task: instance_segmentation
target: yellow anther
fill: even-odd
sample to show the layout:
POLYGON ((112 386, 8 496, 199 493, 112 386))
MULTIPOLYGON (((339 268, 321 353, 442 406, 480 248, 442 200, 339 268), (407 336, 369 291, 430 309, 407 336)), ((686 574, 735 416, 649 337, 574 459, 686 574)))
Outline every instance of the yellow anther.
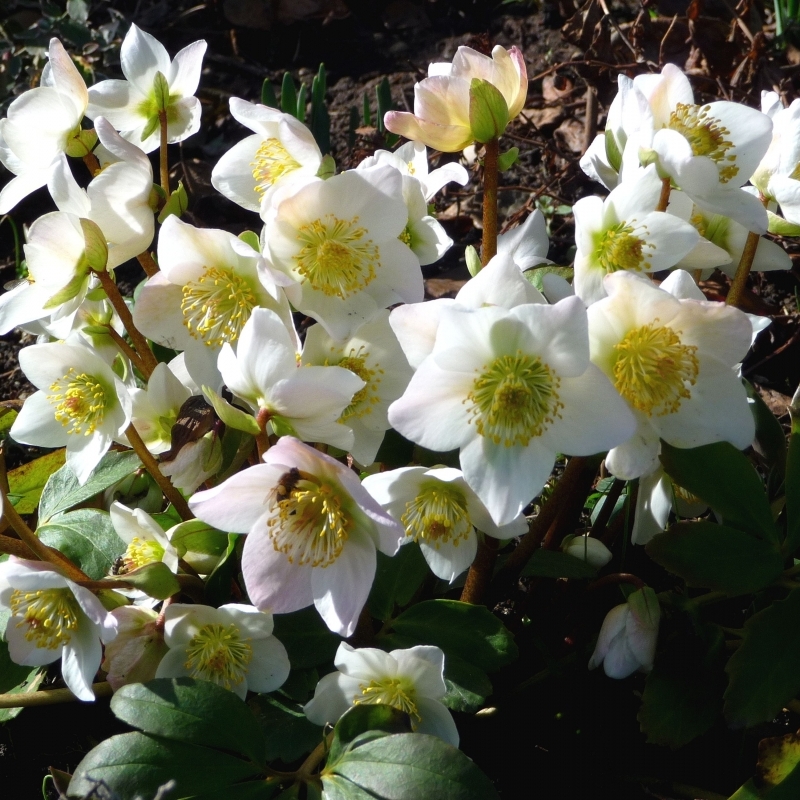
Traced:
POLYGON ((70 368, 66 374, 50 386, 50 394, 46 397, 55 407, 55 418, 67 428, 68 433, 81 434, 91 436, 102 423, 108 403, 106 396, 106 388, 96 377, 83 373, 78 374, 74 368, 70 368))
POLYGON ((252 658, 252 649, 249 638, 244 638, 236 625, 208 624, 200 628, 187 647, 187 660, 184 665, 192 677, 213 682, 227 689, 231 689, 242 682, 246 676, 249 664, 252 658))
POLYGON ((415 541, 422 541, 438 550, 443 543, 458 546, 460 542, 467 539, 473 528, 470 518, 464 493, 456 487, 439 481, 432 481, 421 486, 418 494, 413 501, 408 502, 401 520, 408 536, 413 536, 415 541))

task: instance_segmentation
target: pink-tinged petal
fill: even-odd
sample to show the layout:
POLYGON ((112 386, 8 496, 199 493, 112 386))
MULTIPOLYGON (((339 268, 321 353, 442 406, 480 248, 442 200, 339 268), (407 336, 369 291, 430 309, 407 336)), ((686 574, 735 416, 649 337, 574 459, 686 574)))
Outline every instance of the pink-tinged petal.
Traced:
POLYGON ((271 490, 287 470, 285 465, 259 464, 235 474, 219 485, 211 489, 195 493, 189 502, 191 510, 198 518, 221 530, 238 533, 246 533, 252 529, 260 530, 264 519, 268 511, 266 504, 271 490))
POLYGON ((311 576, 311 586, 314 598, 314 604, 330 630, 344 637, 348 637, 353 634, 361 611, 365 604, 375 575, 376 563, 375 545, 368 537, 350 536, 338 558, 330 566, 323 568, 313 568, 311 576))
POLYGON ((272 540, 267 534, 265 525, 257 530, 251 531, 245 541, 242 557, 242 570, 248 595, 250 599, 259 610, 274 613, 289 613, 306 607, 314 603, 314 595, 310 584, 314 567, 293 565, 284 554, 276 551, 272 540))
POLYGON ((88 101, 88 94, 86 85, 70 56, 57 38, 51 38, 49 48, 49 57, 50 75, 54 86, 60 94, 68 97, 77 110, 85 111, 88 101))
POLYGON ((252 691, 262 693, 272 692, 282 686, 288 677, 291 668, 286 650, 282 643, 274 637, 270 637, 251 642, 252 656, 248 669, 247 678, 247 688, 252 691))
POLYGON ((422 142, 428 146, 444 152, 456 152, 462 150, 473 142, 472 130, 467 126, 457 125, 443 125, 420 119, 408 112, 390 111, 384 115, 384 126, 391 132, 409 139, 422 142))

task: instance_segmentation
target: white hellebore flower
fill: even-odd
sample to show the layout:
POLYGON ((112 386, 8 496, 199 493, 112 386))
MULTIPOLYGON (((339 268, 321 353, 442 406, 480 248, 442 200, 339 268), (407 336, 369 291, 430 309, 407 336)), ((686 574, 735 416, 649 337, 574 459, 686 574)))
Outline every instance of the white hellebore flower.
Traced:
POLYGON ((21 443, 50 448, 66 445, 66 460, 80 484, 84 484, 113 441, 123 438, 131 416, 131 399, 127 388, 102 358, 84 346, 61 343, 30 345, 19 352, 20 366, 26 376, 39 390, 27 398, 10 431, 12 438, 21 443))
POLYGON ((153 371, 145 389, 135 388, 131 389, 132 407, 132 423, 150 452, 154 454, 162 454, 171 448, 171 435, 172 427, 177 420, 181 406, 192 394, 191 390, 180 381, 167 364, 159 363, 153 371))
POLYGON ((306 441, 322 442, 347 450, 353 445, 353 431, 346 425, 337 422, 353 401, 356 393, 367 388, 366 382, 353 371, 340 366, 299 366, 294 342, 279 317, 271 310, 258 308, 254 310, 243 330, 236 351, 226 342, 219 356, 218 365, 225 383, 233 394, 245 401, 255 413, 261 410, 268 412, 270 423, 279 433, 288 431, 306 441))
POLYGON ((194 95, 198 86, 206 43, 202 40, 194 42, 183 49, 171 61, 165 47, 153 37, 132 24, 123 41, 120 53, 121 67, 126 80, 110 79, 96 84, 89 89, 89 104, 86 114, 93 119, 102 115, 120 132, 121 136, 148 153, 160 146, 159 111, 165 111, 167 120, 167 137, 169 144, 183 141, 199 129, 201 112, 200 102, 194 95))
POLYGON ((509 310, 495 306, 471 309, 454 306, 443 310, 432 352, 419 366, 403 397, 390 406, 389 419, 395 429, 411 441, 441 453, 460 447, 460 462, 466 481, 485 505, 497 526, 511 523, 548 480, 557 454, 590 455, 623 443, 635 430, 634 419, 607 379, 590 363, 586 310, 578 297, 570 297, 554 305, 524 304, 509 310))
POLYGON ((417 541, 428 564, 435 575, 441 579, 451 582, 472 564, 477 550, 476 529, 497 539, 509 539, 524 534, 527 529, 527 522, 521 513, 508 525, 498 526, 492 520, 485 506, 465 481, 460 470, 447 467, 407 467, 366 476, 362 485, 392 517, 402 522, 406 532, 406 543, 417 541))
POLYGON ((565 553, 584 561, 596 569, 603 568, 612 558, 612 554, 603 542, 596 538, 587 535, 567 536, 562 543, 561 550, 565 553))
POLYGON ((156 678, 187 677, 210 681, 233 692, 244 700, 248 690, 261 693, 273 692, 284 683, 290 672, 289 660, 284 645, 272 635, 274 625, 272 614, 260 611, 249 605, 231 603, 215 608, 206 606, 175 603, 167 607, 165 614, 165 642, 169 649, 160 662, 156 671, 156 678))
POLYGON ((255 307, 266 307, 278 313, 288 330, 293 331, 290 308, 282 290, 276 284, 262 256, 247 243, 224 230, 196 228, 172 215, 166 219, 160 231, 158 247, 159 272, 148 280, 142 289, 133 312, 134 324, 148 337, 169 348, 183 351, 187 370, 196 383, 218 389, 220 382, 216 358, 225 342, 234 346, 255 307))
POLYGON ((66 685, 79 700, 94 701, 92 682, 102 660, 102 643, 111 642, 117 634, 116 620, 102 605, 93 593, 69 580, 42 562, 11 558, 0 565, 0 607, 11 610, 4 634, 13 663, 29 666, 42 666, 62 658, 61 672, 66 685))
POLYGON ((588 305, 604 297, 603 278, 608 274, 619 271, 631 271, 642 274, 656 272, 671 268, 694 249, 700 240, 700 235, 692 225, 668 213, 656 211, 661 191, 661 181, 656 174, 654 166, 650 166, 635 179, 621 183, 604 200, 596 196, 581 198, 574 206, 577 251, 575 257, 575 293, 588 305))
POLYGON ((285 436, 265 453, 264 463, 242 471, 212 489, 195 494, 189 505, 198 518, 225 531, 248 533, 242 556, 242 568, 248 595, 258 608, 275 613, 288 613, 314 604, 329 628, 343 637, 351 636, 371 588, 376 568, 376 548, 390 556, 396 553, 404 536, 403 527, 389 516, 365 490, 354 473, 343 464, 292 437, 285 436))
POLYGON ((211 179, 212 185, 227 198, 248 210, 265 213, 269 209, 272 196, 278 188, 285 187, 290 183, 314 178, 319 170, 323 157, 310 130, 293 116, 268 107, 233 97, 229 100, 231 114, 236 120, 254 132, 225 153, 213 169, 211 179))
POLYGON ((659 439, 677 447, 690 448, 725 440, 744 450, 754 438, 754 423, 743 386, 734 369, 750 347, 752 324, 743 312, 721 303, 677 298, 667 290, 679 291, 682 281, 691 282, 691 277, 676 269, 659 289, 651 281, 623 271, 605 277, 604 287, 608 296, 588 308, 592 362, 601 368, 633 410, 638 424, 635 435, 609 452, 606 462, 609 472, 626 481, 651 472, 658 466, 659 439))
POLYGON ((594 669, 602 663, 605 672, 608 677, 619 679, 627 677, 637 671, 649 672, 652 668, 655 655, 660 617, 660 607, 655 592, 648 586, 629 594, 627 603, 616 606, 607 614, 602 625, 594 652, 589 662, 589 669, 594 669))
POLYGON ((453 746, 458 747, 459 735, 451 714, 441 701, 446 692, 444 677, 444 654, 440 648, 432 646, 419 646, 387 652, 374 648, 353 648, 345 642, 339 645, 334 661, 338 671, 324 676, 317 685, 314 697, 303 708, 310 722, 321 725, 334 723, 353 705, 386 704, 409 715, 413 731, 437 736, 453 746))
POLYGON ((497 255, 510 257, 522 272, 540 265, 553 263, 547 258, 549 247, 545 217, 540 210, 537 209, 530 213, 522 224, 507 232, 497 235, 497 255))
POLYGON ((122 558, 122 566, 121 575, 151 563, 162 562, 175 574, 178 570, 178 555, 167 534, 155 520, 142 509, 131 509, 116 501, 109 508, 111 522, 118 536, 127 546, 122 558))
POLYGON ((318 319, 332 337, 347 339, 360 324, 370 319, 378 309, 404 302, 420 302, 424 294, 422 275, 418 259, 401 239, 408 221, 408 212, 402 199, 402 176, 395 168, 381 167, 371 171, 370 180, 356 170, 309 183, 276 204, 266 224, 262 237, 275 267, 292 279, 285 289, 288 299, 295 308, 318 319))
POLYGON ((47 183, 50 168, 55 158, 62 153, 82 155, 90 150, 82 141, 81 122, 87 109, 88 93, 83 79, 60 41, 52 38, 49 47, 49 60, 42 75, 40 86, 25 92, 12 102, 5 119, 0 120, 0 162, 15 176, 0 192, 0 214, 6 214, 22 199, 47 183))
POLYGON ((143 683, 154 679, 157 667, 164 655, 168 652, 163 633, 158 624, 158 613, 152 610, 133 605, 116 607, 111 613, 117 622, 117 637, 105 647, 101 668, 107 673, 107 679, 115 693, 124 685, 134 683, 143 683))
POLYGON ((154 234, 154 215, 149 200, 153 185, 152 165, 143 151, 119 136, 107 120, 99 116, 95 122, 97 134, 106 151, 115 158, 94 177, 85 190, 79 187, 69 167, 66 157, 62 155, 55 161, 48 180, 48 188, 59 210, 72 213, 81 218, 89 219, 100 228, 108 244, 108 256, 107 269, 112 269, 146 250, 151 244, 154 234))
MULTIPOLYGON (((338 420, 341 424, 352 429, 354 440, 350 450, 354 458, 361 464, 367 466, 373 463, 386 431, 391 427, 388 420, 388 405, 400 397, 406 389, 412 373, 395 334, 389 324, 389 312, 381 309, 373 319, 359 327, 353 336, 344 341, 335 340, 327 334, 321 325, 314 325, 307 332, 301 360, 302 365, 335 366, 347 369, 363 380, 364 386, 356 392, 338 420)), ((324 386, 324 379, 319 386, 324 386)))

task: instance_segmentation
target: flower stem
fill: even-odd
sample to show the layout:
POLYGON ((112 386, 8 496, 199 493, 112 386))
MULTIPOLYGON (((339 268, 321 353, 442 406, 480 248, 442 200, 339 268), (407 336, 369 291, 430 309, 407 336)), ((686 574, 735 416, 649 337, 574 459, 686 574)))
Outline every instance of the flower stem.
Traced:
POLYGON ((477 553, 468 573, 460 598, 461 602, 476 604, 481 603, 487 587, 491 578, 498 552, 499 541, 493 537, 479 537, 477 553))
POLYGON ((141 360, 141 371, 147 381, 158 363, 145 338, 139 331, 134 324, 131 312, 124 300, 114 280, 106 270, 96 271, 95 272, 108 298, 121 320, 141 360))
POLYGON ((497 206, 499 139, 494 139, 485 143, 483 182, 483 224, 481 258, 485 267, 497 251, 497 237, 498 233, 497 206))
POLYGON ((623 583, 633 585, 637 589, 641 589, 646 586, 645 582, 633 574, 627 573, 615 573, 606 575, 590 584, 587 588, 587 591, 596 590, 609 585, 615 585, 623 583))
POLYGON ((0 535, 0 552, 28 560, 38 560, 36 554, 20 539, 3 535, 0 535))
POLYGON ((148 277, 152 277, 159 272, 159 267, 153 258, 149 251, 145 251, 137 256, 137 259, 148 277))
POLYGON ((761 236, 757 233, 749 232, 747 238, 744 248, 726 299, 726 303, 736 307, 740 307, 743 299, 747 281, 761 236))
POLYGON ((93 177, 99 173, 102 169, 99 161, 93 153, 88 153, 83 156, 83 160, 91 175, 93 177))
POLYGON ((109 324, 107 327, 107 333, 121 351, 143 375, 147 370, 142 360, 139 355, 117 331, 109 324))
POLYGON ((128 440, 146 468, 161 489, 164 495, 177 511, 184 521, 194 519, 194 515, 191 511, 186 500, 172 484, 168 477, 161 472, 157 461, 147 448, 135 427, 131 423, 126 430, 128 440))
POLYGON ((264 455, 270 447, 269 435, 266 430, 266 426, 270 419, 272 413, 267 409, 262 408, 257 412, 256 419, 260 429, 260 433, 255 438, 259 461, 263 460, 264 455))
POLYGON ((661 191, 658 204, 655 210, 661 212, 666 212, 668 206, 671 190, 671 178, 663 178, 662 181, 661 191))
POLYGON ((160 147, 159 151, 160 165, 160 182, 167 199, 169 199, 170 194, 169 181, 169 171, 168 162, 167 141, 168 123, 166 110, 159 111, 160 134, 160 147))
MULTIPOLYGON (((14 693, 0 694, 0 708, 16 708, 40 706, 58 704, 77 700, 76 696, 67 688, 63 688, 24 693, 14 693)), ((105 681, 93 684, 92 688, 97 698, 111 696, 113 691, 109 683, 105 681)))

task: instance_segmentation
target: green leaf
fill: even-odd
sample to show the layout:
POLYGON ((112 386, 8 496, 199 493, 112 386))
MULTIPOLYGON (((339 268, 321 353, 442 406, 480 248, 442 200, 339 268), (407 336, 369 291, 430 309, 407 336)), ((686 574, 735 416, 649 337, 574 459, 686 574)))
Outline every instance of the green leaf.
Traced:
POLYGON ((800 690, 800 638, 796 635, 800 627, 800 590, 795 589, 786 598, 753 615, 745 624, 742 644, 730 659, 726 667, 730 683, 725 693, 725 715, 734 724, 748 726, 771 720, 800 690))
POLYGON ((309 607, 299 611, 287 614, 279 614, 274 617, 274 626, 273 635, 283 644, 286 649, 293 669, 314 667, 332 660, 340 643, 341 639, 329 630, 314 607, 309 607))
POLYGON ((36 509, 45 486, 51 475, 65 465, 66 450, 62 448, 21 466, 8 473, 8 481, 9 487, 8 498, 19 514, 23 515, 33 513, 36 509))
POLYGON ((261 432, 257 421, 252 415, 232 405, 208 386, 203 386, 203 391, 206 397, 213 407, 216 413, 220 419, 225 425, 250 434, 256 436, 261 432))
POLYGON ((322 771, 324 798, 384 798, 394 800, 418 800, 425 798, 440 800, 493 800, 499 796, 490 781, 466 755, 438 738, 431 735, 409 733, 384 736, 360 743, 356 741, 336 763, 322 771))
POLYGON ((418 545, 412 542, 403 546, 393 558, 378 551, 376 573, 368 601, 370 615, 385 622, 393 615, 396 605, 402 607, 408 604, 430 571, 418 545))
POLYGON ((115 561, 125 551, 126 546, 115 531, 108 512, 95 509, 81 509, 53 516, 48 523, 37 528, 37 534, 43 543, 58 550, 84 571, 92 580, 99 580, 109 573, 115 561))
POLYGON ((155 561, 141 566, 124 574, 123 579, 133 587, 143 592, 153 599, 164 600, 180 592, 181 586, 176 576, 163 561, 155 561))
POLYGON ((448 655, 452 654, 486 671, 496 670, 516 659, 518 652, 513 636, 497 618, 485 607, 452 600, 438 599, 415 604, 396 618, 392 624, 392 629, 398 634, 413 640, 419 644, 428 644, 438 646, 448 655))
POLYGON ((789 222, 778 215, 768 211, 768 231, 771 233, 786 236, 796 236, 800 235, 800 225, 789 222))
POLYGON ((736 528, 705 522, 676 523, 668 532, 657 535, 645 546, 648 555, 665 568, 685 580, 688 586, 712 589, 735 595, 755 592, 771 584, 783 571, 783 557, 777 548, 765 540, 756 538, 736 528))
POLYGON ((745 380, 745 385, 750 403, 750 408, 755 420, 756 429, 755 444, 757 450, 761 453, 770 469, 775 473, 775 484, 779 486, 785 473, 786 455, 786 438, 781 425, 761 397, 757 389, 745 380))
POLYGON ((555 274, 571 283, 574 278, 574 270, 572 267, 550 266, 541 266, 532 268, 523 272, 524 277, 536 288, 541 292, 544 292, 542 279, 545 274, 555 274))
POLYGON ((666 472, 678 485, 705 502, 724 519, 725 524, 773 542, 778 542, 779 537, 761 479, 751 463, 744 454, 728 442, 720 442, 691 449, 675 448, 663 441, 660 458, 666 472))
POLYGON ((410 733, 410 720, 407 714, 386 704, 354 705, 342 715, 337 722, 334 729, 334 734, 328 755, 326 768, 332 768, 354 742, 365 734, 372 733, 392 734, 397 733, 410 733))
POLYGON ((335 175, 336 171, 336 162, 330 154, 326 154, 323 158, 317 173, 317 177, 326 180, 335 175))
POLYGON ((176 549, 180 557, 184 556, 186 552, 191 552, 220 557, 226 552, 228 543, 228 535, 218 530, 197 518, 179 523, 172 530, 170 541, 176 549))
POLYGON ((499 155, 498 160, 498 168, 500 172, 508 171, 517 161, 519 156, 519 148, 515 146, 511 148, 507 151, 499 155))
POLYGON ((158 222, 163 223, 169 216, 174 215, 179 218, 185 213, 188 208, 189 202, 188 195, 182 181, 179 181, 177 188, 173 190, 158 217, 158 222))
MULTIPOLYGON (((267 779, 243 782, 225 788, 224 800, 267 800, 274 797, 280 789, 280 783, 278 779, 267 779)), ((220 795, 216 791, 192 796, 191 800, 220 800, 220 795)))
POLYGON ((18 415, 16 410, 6 407, 0 406, 0 435, 6 436, 18 415))
POLYGON ((71 469, 65 465, 52 475, 47 482, 42 493, 39 510, 39 524, 45 524, 55 515, 86 501, 128 476, 141 466, 140 458, 132 451, 117 452, 111 451, 103 457, 85 484, 81 486, 71 469))
POLYGON ((393 108, 390 85, 387 77, 384 77, 376 88, 377 114, 377 127, 380 133, 384 133, 384 115, 393 108))
POLYGON ((620 170, 622 162, 622 155, 619 147, 613 133, 610 129, 605 129, 605 148, 607 157, 610 165, 616 171, 620 170))
POLYGON ((786 505, 787 530, 784 545, 784 552, 788 555, 794 555, 800 545, 800 431, 793 430, 789 438, 789 442, 786 461, 785 491, 786 505))
POLYGON ((236 555, 236 549, 238 542, 242 538, 240 534, 228 534, 228 541, 226 551, 206 581, 204 596, 204 602, 214 607, 218 607, 230 601, 231 593, 231 584, 238 568, 238 559, 236 555))
POLYGON ((288 764, 308 753, 322 741, 323 729, 308 720, 299 704, 291 703, 275 696, 262 694, 253 697, 248 702, 260 726, 265 742, 265 756, 268 762, 278 759, 288 764))
POLYGON ((112 696, 111 709, 117 718, 146 733, 190 744, 223 749, 245 756, 258 764, 264 764, 266 744, 262 730, 248 706, 234 693, 211 682, 185 678, 156 679, 144 684, 135 683, 124 686, 112 696))
POLYGON ((470 99, 469 108, 469 117, 471 133, 476 141, 484 143, 497 139, 505 130, 509 121, 509 112, 507 104, 501 92, 491 82, 478 78, 471 78, 469 94, 470 99))
POLYGON ((306 109, 306 104, 307 88, 305 83, 301 83, 297 96, 297 106, 295 114, 296 118, 302 123, 305 123, 306 109))
POLYGON ((153 797, 161 786, 171 780, 176 781, 172 794, 176 798, 191 797, 198 794, 217 792, 217 797, 226 797, 231 784, 255 776, 260 771, 251 763, 210 748, 151 736, 136 731, 109 738, 90 751, 77 766, 68 789, 68 797, 81 798, 89 797, 101 782, 107 791, 124 800, 132 800, 136 797, 153 797))
POLYGON ((239 239, 248 245, 257 253, 261 253, 261 245, 259 236, 256 232, 249 230, 245 230, 238 235, 239 239))
POLYGON ((290 73, 286 72, 283 78, 281 90, 281 110, 286 113, 296 117, 297 109, 297 93, 294 81, 290 73))
POLYGON ((574 578, 579 579, 596 577, 597 570, 585 561, 560 551, 554 551, 538 548, 521 572, 522 576, 534 576, 550 578, 574 578))
POLYGON ((707 731, 713 724, 722 708, 722 698, 725 682, 722 661, 724 641, 720 630, 715 628, 716 637, 710 642, 697 636, 683 636, 669 640, 667 648, 657 656, 653 670, 647 676, 638 720, 649 744, 665 745, 675 748, 681 747, 707 731))
POLYGON ((800 733, 791 733, 787 735, 764 739, 759 742, 757 770, 753 785, 757 790, 757 797, 767 797, 771 800, 795 800, 800 794, 800 733))
POLYGON ((274 88, 269 78, 265 78, 262 85, 261 94, 261 103, 268 107, 278 109, 279 107, 274 88))
POLYGON ((444 676, 447 692, 442 699, 443 704, 452 710, 473 713, 481 707, 486 697, 492 694, 493 689, 492 684, 485 672, 467 661, 452 655, 448 655, 445 660, 444 676))

